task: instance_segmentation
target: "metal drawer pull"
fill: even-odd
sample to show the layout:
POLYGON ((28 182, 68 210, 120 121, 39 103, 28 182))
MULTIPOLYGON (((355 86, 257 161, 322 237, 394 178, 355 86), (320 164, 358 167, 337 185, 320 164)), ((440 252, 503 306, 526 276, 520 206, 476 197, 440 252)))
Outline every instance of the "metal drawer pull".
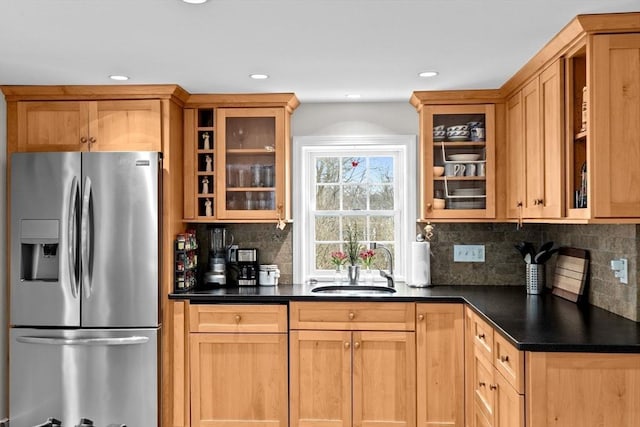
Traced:
POLYGON ((17 342, 31 344, 67 345, 79 345, 83 346, 102 345, 123 345, 142 344, 149 341, 149 337, 137 336, 114 338, 63 338, 47 337, 25 336, 16 338, 17 342))
POLYGON ((481 387, 485 387, 486 385, 486 383, 484 382, 479 382, 479 386, 481 387))
POLYGON ((493 384, 492 384, 489 386, 490 390, 496 390, 498 388, 497 385, 493 384))

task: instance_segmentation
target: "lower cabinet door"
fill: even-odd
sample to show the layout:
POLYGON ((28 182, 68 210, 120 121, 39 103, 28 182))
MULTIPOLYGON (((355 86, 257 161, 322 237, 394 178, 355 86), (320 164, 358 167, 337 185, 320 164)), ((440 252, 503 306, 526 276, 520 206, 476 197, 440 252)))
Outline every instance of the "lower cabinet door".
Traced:
POLYGON ((473 408, 472 413, 467 416, 472 421, 468 424, 473 427, 495 427, 485 416, 483 412, 477 404, 473 404, 472 407, 473 408))
POLYGON ((496 395, 495 402, 496 400, 495 427, 525 427, 524 414, 524 395, 518 394, 514 387, 507 382, 499 372, 495 369, 494 374, 495 382, 489 387, 496 395))
POLYGON ((415 332, 393 332, 361 331, 353 333, 353 427, 412 427, 416 426, 415 357, 415 332))
POLYGON ((287 373, 287 334, 271 334, 191 333, 190 338, 191 426, 192 427, 245 427, 249 425, 257 427, 287 427, 287 404, 288 400, 287 373))
POLYGON ((426 303, 417 305, 416 339, 417 345, 416 377, 417 381, 417 427, 463 427, 464 423, 465 408, 464 387, 464 308, 462 304, 450 304, 426 303))
POLYGON ((352 418, 351 377, 351 331, 337 331, 310 330, 306 331, 290 331, 290 427, 350 427, 352 418))

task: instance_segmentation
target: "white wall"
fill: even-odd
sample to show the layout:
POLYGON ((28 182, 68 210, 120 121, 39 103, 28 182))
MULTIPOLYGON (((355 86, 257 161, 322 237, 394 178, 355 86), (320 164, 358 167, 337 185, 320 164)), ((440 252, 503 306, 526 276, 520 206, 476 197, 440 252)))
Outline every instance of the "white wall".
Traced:
POLYGON ((408 102, 386 103, 367 103, 361 102, 339 103, 302 103, 294 112, 292 118, 292 136, 333 135, 390 135, 394 134, 407 135, 418 135, 419 125, 418 113, 412 105, 408 102))
POLYGON ((5 216, 6 208, 6 105, 4 96, 0 92, 0 222, 0 262, 2 274, 0 275, 0 357, 2 361, 0 364, 0 418, 8 416, 7 400, 8 400, 6 384, 7 384, 8 363, 7 344, 7 324, 8 326, 6 295, 7 295, 6 284, 6 214, 5 216))

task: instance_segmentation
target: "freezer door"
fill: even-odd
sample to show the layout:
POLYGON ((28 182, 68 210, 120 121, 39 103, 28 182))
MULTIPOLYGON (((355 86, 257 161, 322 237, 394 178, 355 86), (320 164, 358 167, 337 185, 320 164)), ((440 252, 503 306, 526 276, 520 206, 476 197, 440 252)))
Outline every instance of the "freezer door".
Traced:
POLYGON ((102 153, 82 153, 81 237, 82 292, 81 327, 152 327, 158 325, 159 259, 159 222, 158 217, 159 195, 159 154, 147 152, 106 152, 102 153))
POLYGON ((10 215, 10 265, 11 325, 77 327, 80 323, 80 299, 78 293, 78 264, 76 237, 78 222, 77 213, 81 172, 80 153, 14 153, 11 158, 10 215))
POLYGON ((158 344, 158 329, 94 330, 64 330, 12 328, 10 334, 10 422, 12 427, 31 427, 42 424, 50 417, 60 420, 63 426, 77 426, 81 418, 91 419, 96 426, 158 427, 158 381, 157 366, 158 344))

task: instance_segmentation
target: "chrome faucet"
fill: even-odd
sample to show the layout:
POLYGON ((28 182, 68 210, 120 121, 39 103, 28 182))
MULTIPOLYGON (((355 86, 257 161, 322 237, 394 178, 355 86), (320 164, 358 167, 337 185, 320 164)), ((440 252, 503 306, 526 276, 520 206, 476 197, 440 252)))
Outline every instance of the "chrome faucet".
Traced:
POLYGON ((386 246, 372 241, 371 245, 371 249, 380 249, 384 250, 388 262, 389 272, 390 273, 386 273, 383 269, 379 270, 380 276, 386 278, 388 287, 393 288, 395 287, 394 283, 393 272, 393 256, 390 250, 386 246))

